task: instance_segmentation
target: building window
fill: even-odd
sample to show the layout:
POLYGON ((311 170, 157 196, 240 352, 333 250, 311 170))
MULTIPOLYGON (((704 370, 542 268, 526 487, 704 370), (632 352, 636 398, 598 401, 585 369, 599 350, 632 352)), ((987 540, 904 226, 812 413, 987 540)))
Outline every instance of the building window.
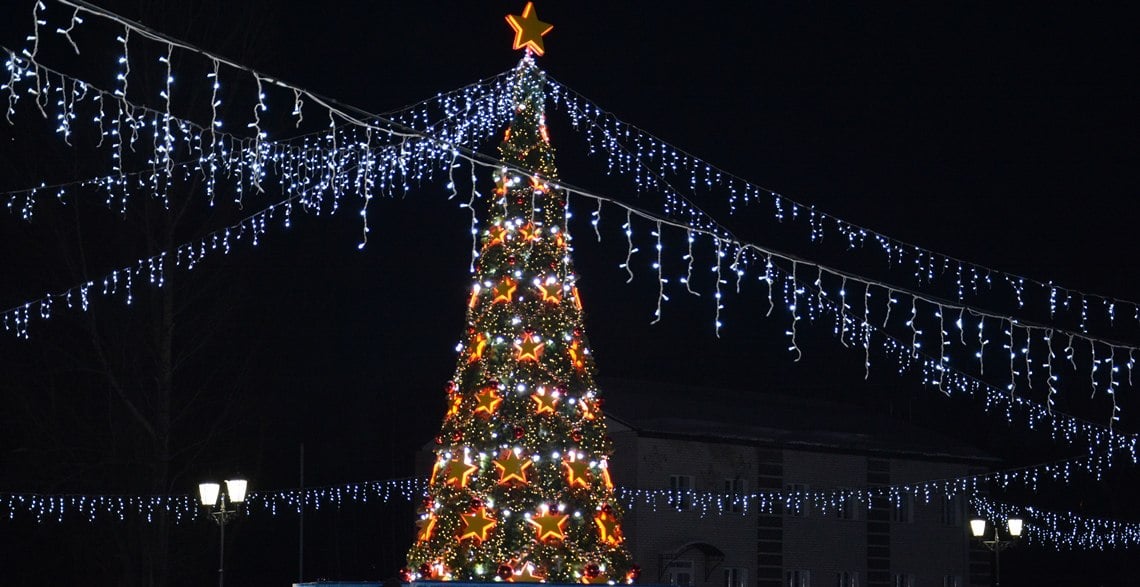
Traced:
POLYGON ((724 587, 745 587, 746 583, 746 569, 740 568, 729 567, 725 568, 723 573, 724 577, 724 587))
POLYGON ((955 575, 945 575, 943 579, 943 587, 961 587, 961 581, 959 576, 955 575))
POLYGON ((909 495, 897 495, 893 501, 891 512, 891 521, 896 522, 909 523, 913 522, 913 496, 909 495))
POLYGON ((837 573, 836 578, 837 576, 836 587, 859 587, 859 576, 858 572, 852 571, 843 571, 837 573))
POLYGON ((665 575, 667 584, 679 587, 691 587, 693 584, 693 562, 688 560, 675 560, 668 563, 665 575))
POLYGON ((740 513, 744 511, 744 496, 746 489, 744 479, 738 477, 724 480, 724 492, 729 500, 729 502, 727 510, 732 513, 740 513))
POLYGON ((942 502, 941 522, 943 525, 959 527, 962 526, 964 517, 961 496, 944 496, 942 502))
POLYGON ((670 478, 670 487, 671 493, 669 499, 669 504, 679 510, 686 511, 692 509, 692 498, 690 494, 693 487, 693 480, 692 476, 686 475, 672 475, 670 478))
POLYGON ((810 571, 806 570, 788 570, 785 574, 786 579, 785 584, 786 587, 811 587, 810 575, 810 571))
POLYGON ((914 574, 899 573, 893 574, 892 583, 892 587, 914 587, 914 574))
POLYGON ((836 512, 837 518, 847 520, 856 520, 857 516, 859 501, 852 495, 850 495, 850 490, 842 489, 840 492, 840 501, 837 507, 836 512))
POLYGON ((785 505, 785 510, 787 515, 793 517, 805 517, 809 515, 810 511, 810 503, 806 495, 809 490, 809 485, 800 483, 786 484, 786 489, 788 496, 785 505))

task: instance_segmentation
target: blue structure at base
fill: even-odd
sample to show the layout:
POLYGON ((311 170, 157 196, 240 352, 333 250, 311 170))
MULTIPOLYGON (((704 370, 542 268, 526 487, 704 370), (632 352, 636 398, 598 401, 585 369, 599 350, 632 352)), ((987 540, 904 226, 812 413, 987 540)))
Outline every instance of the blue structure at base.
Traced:
POLYGON ((380 582, 371 582, 367 581, 363 582, 347 581, 324 581, 320 582, 292 583, 293 587, 380 587, 384 584, 380 582))

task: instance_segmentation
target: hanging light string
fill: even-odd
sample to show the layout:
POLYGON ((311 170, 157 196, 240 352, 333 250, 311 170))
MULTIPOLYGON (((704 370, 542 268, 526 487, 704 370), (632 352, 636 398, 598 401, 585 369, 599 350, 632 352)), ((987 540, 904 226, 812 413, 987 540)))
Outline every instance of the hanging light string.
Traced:
MULTIPOLYGON (((646 233, 659 232, 664 228, 676 229, 688 239, 698 236, 712 240, 734 251, 730 254, 721 251, 713 257, 713 269, 741 251, 734 273, 743 281, 750 268, 758 268, 756 278, 770 296, 782 287, 783 307, 792 318, 789 351, 801 354, 795 336, 795 326, 802 317, 825 310, 835 318, 835 336, 844 338, 847 348, 863 351, 868 371, 872 333, 879 333, 880 352, 896 359, 899 373, 917 369, 924 381, 947 395, 959 394, 984 398, 987 410, 1001 409, 1010 423, 1017 421, 1012 413, 1016 410, 1023 412, 1024 422, 1031 428, 1046 425, 1055 440, 1070 443, 1085 441, 1094 455, 1096 450, 1119 451, 1136 461, 1138 456, 1137 437, 1074 417, 1054 408, 1051 394, 1046 405, 1040 405, 1008 388, 1001 390, 955 366, 944 353, 930 352, 922 344, 925 334, 917 321, 918 298, 910 298, 916 316, 908 321, 914 337, 911 341, 903 342, 872 322, 907 293, 852 274, 836 272, 825 266, 750 243, 727 239, 691 226, 664 218, 609 197, 598 195, 562 182, 553 182, 556 187, 591 201, 588 206, 614 206, 630 251, 636 249, 632 219, 643 219, 648 227, 646 233), (863 289, 862 302, 882 304, 882 311, 868 306, 857 312, 835 303, 843 295, 829 294, 821 287, 815 287, 802 278, 804 267, 810 268, 813 275, 845 278, 848 289, 863 289), (878 296, 868 295, 866 291, 877 291, 878 296)), ((1134 363, 1130 352, 1124 358, 1089 354, 1090 370, 1096 368, 1096 361, 1113 364, 1110 368, 1100 367, 1102 379, 1110 382, 1105 392, 1112 398, 1123 383, 1116 373, 1123 366, 1130 376, 1134 363)), ((963 322, 957 327, 963 334, 956 339, 964 346, 974 344, 981 349, 986 339, 984 333, 980 343, 964 335, 972 327, 963 322)), ((1032 384, 1015 366, 1013 371, 1021 388, 1032 389, 1032 384)), ((953 311, 932 302, 936 314, 951 315, 953 311)), ((1120 409, 1114 403, 1109 423, 1118 422, 1120 409)), ((692 256, 687 254, 672 265, 680 267, 689 264, 692 256)), ((1055 366, 1049 377, 1051 389, 1060 377, 1055 366)), ((690 289, 693 280, 673 279, 690 289)), ((1003 317, 1007 324, 1022 328, 1013 318, 1003 317)), ((600 222, 601 214, 595 210, 590 223, 600 222)), ((717 311, 723 311, 722 298, 716 300, 717 311)), ((769 313, 780 305, 769 301, 769 313)), ((979 316, 978 326, 983 325, 987 317, 979 316)), ((965 321, 964 317, 954 316, 953 322, 965 321)), ((623 271, 632 267, 632 263, 623 263, 623 271)), ((655 276, 658 270, 654 264, 651 270, 655 276)), ((1006 351, 1015 354, 1018 348, 1006 351)))
MULTIPOLYGON (((1015 405, 1027 408, 1030 415, 1027 422, 1032 426, 1043 421, 1053 421, 1053 436, 1071 441, 1077 434, 1090 440, 1090 446, 1099 446, 1104 440, 1102 430, 1093 425, 1071 421, 1058 413, 1050 413, 1049 409, 1035 409, 1034 403, 1012 396, 1007 400, 984 384, 971 377, 954 376, 949 382, 944 374, 946 366, 936 366, 934 372, 939 373, 938 380, 939 388, 946 392, 955 388, 972 394, 982 389, 985 394, 987 407, 1007 405, 1007 418, 1012 418, 1008 410, 1015 405)), ((2 313, 3 323, 10 332, 26 337, 28 321, 33 317, 44 318, 51 317, 53 301, 66 301, 68 305, 74 305, 75 297, 79 297, 80 304, 86 310, 90 290, 97 283, 89 282, 62 293, 45 295, 38 300, 30 301, 2 313)), ((161 274, 163 263, 161 258, 152 258, 139 261, 132 270, 124 269, 114 271, 104 278, 103 294, 108 295, 121 291, 120 280, 124 280, 129 302, 133 276, 147 273, 152 283, 162 284, 161 274)), ((655 227, 660 220, 662 226, 684 230, 688 238, 696 234, 711 236, 689 226, 656 217, 643 211, 634 209, 611 198, 603 198, 577 188, 562 184, 572 193, 595 199, 600 204, 618 205, 626 212, 627 217, 633 218, 631 214, 636 213, 637 217, 650 220, 655 227)), ((762 248, 737 242, 729 242, 740 251, 749 252, 744 266, 738 265, 735 270, 737 278, 743 277, 743 267, 748 265, 750 257, 758 252, 765 255, 765 275, 759 278, 767 284, 770 295, 774 280, 772 259, 791 261, 794 270, 798 263, 807 263, 806 261, 790 258, 762 248)), ((203 246, 185 246, 180 248, 179 262, 184 251, 190 267, 205 255, 205 251, 214 249, 203 246)), ((900 366, 909 366, 911 360, 898 351, 903 347, 896 340, 887 339, 891 344, 885 346, 886 352, 897 354, 900 366)), ((865 322, 863 326, 865 335, 863 339, 864 351, 869 353, 871 325, 865 322)), ((482 165, 492 164, 462 153, 458 155, 482 165)), ((795 324, 799 317, 794 304, 788 304, 795 324)), ((1129 454, 1135 454, 1135 446, 1121 446, 1129 454)), ((791 331, 793 349, 799 352, 795 338, 795 331, 791 331)), ((932 372, 928 364, 922 364, 923 374, 932 372)), ((1117 443, 1123 443, 1130 440, 1123 437, 1118 437, 1117 443)), ((259 221, 250 226, 264 226, 264 221, 259 221)), ((799 291, 798 286, 792 290, 792 298, 799 291)), ((222 239, 222 243, 228 243, 228 233, 222 239)), ((692 288, 691 282, 686 284, 686 288, 692 288)), ((823 275, 823 268, 819 268, 820 275, 823 275)), ((816 300, 823 301, 823 297, 819 296, 816 300)), ((857 280, 857 275, 849 278, 857 280)), ((864 312, 864 317, 868 316, 868 312, 864 312)), ((978 325, 984 324, 984 318, 978 325)), ((495 161, 494 166, 501 165, 495 161)), ((228 245, 222 250, 228 250, 228 245)))
MULTIPOLYGON (((99 187, 106 191, 108 206, 118 197, 120 210, 125 212, 130 179, 143 176, 137 185, 166 200, 173 171, 188 166, 206 178, 206 193, 212 204, 219 176, 232 177, 238 184, 233 190, 239 203, 244 190, 241 182, 258 174, 251 162, 258 161, 253 151, 262 151, 261 165, 272 163, 274 169, 265 169, 263 174, 281 170, 280 157, 312 161, 332 157, 331 152, 320 139, 327 139, 330 132, 340 135, 339 145, 361 145, 354 126, 340 125, 334 129, 309 132, 282 140, 265 140, 258 144, 250 143, 251 139, 218 130, 215 124, 208 128, 132 102, 80 79, 66 75, 17 55, 13 50, 0 46, 7 55, 8 80, 0 89, 18 97, 21 86, 39 79, 39 91, 58 93, 56 120, 75 120, 79 104, 85 102, 98 112, 89 119, 97 129, 100 144, 117 150, 113 155, 115 167, 112 173, 98 178, 3 192, 8 208, 26 220, 32 219, 37 194, 52 193, 58 198, 63 196, 62 189, 72 187, 99 187), (121 127, 126 113, 131 113, 127 126, 136 134, 151 128, 155 133, 154 153, 146 165, 150 170, 127 171, 120 156, 122 137, 114 130, 121 127), (179 145, 189 158, 175 163, 171 145, 179 145), (113 125, 108 123, 106 109, 109 104, 118 104, 113 125)), ((433 137, 434 141, 464 142, 485 139, 495 132, 506 112, 505 103, 509 94, 512 70, 397 110, 394 119, 433 137)), ((67 141, 74 129, 73 123, 61 124, 56 131, 67 141)), ((9 103, 9 115, 16 113, 17 98, 9 103)), ((303 115, 295 104, 294 114, 299 121, 303 115)), ((138 141, 137 136, 129 141, 132 146, 138 141)), ((384 141, 368 141, 380 145, 384 141)))
MULTIPOLYGON (((1114 323, 1118 306, 1131 308, 1136 319, 1140 324, 1140 307, 1133 302, 1096 294, 1090 294, 1012 274, 997 271, 952 257, 934 253, 817 211, 769 190, 751 184, 738 177, 704 162, 624 122, 590 102, 585 97, 548 77, 552 100, 566 104, 580 115, 588 115, 604 123, 611 122, 615 129, 637 138, 635 151, 649 159, 669 160, 671 170, 679 164, 690 171, 690 184, 694 191, 700 182, 710 189, 715 185, 729 185, 731 203, 734 207, 737 197, 747 202, 762 192, 775 199, 778 219, 784 219, 783 207, 789 207, 795 220, 803 209, 813 222, 830 222, 853 244, 861 244, 869 237, 879 241, 888 255, 897 254, 902 261, 905 251, 912 251, 917 276, 932 281, 940 264, 946 269, 957 267, 959 303, 965 300, 965 289, 975 289, 981 281, 989 284, 989 275, 1002 275, 1017 293, 1019 307, 1024 305, 1023 292, 1027 283, 1049 292, 1050 316, 1055 315, 1058 293, 1064 294, 1066 300, 1079 297, 1081 312, 1081 331, 1085 332, 1089 299, 1101 301, 1109 321, 1114 323), (970 288, 962 287, 963 279, 969 282, 970 288)), ((259 73, 252 69, 168 36, 82 0, 57 0, 62 4, 72 7, 76 15, 81 10, 122 25, 126 30, 148 39, 183 49, 251 75, 259 82, 263 81, 293 91, 299 100, 302 95, 325 108, 330 114, 364 127, 374 126, 367 120, 381 120, 362 111, 259 73)), ((626 157, 618 158, 619 165, 643 165, 642 157, 626 157)), ((391 127, 378 130, 407 138, 414 134, 391 127)), ((38 48, 40 20, 36 20, 35 32, 31 38, 38 48)), ((662 174, 669 171, 661 164, 656 171, 662 174)), ((607 133, 611 140, 622 133, 607 133)))
POLYGON ((1140 522, 1091 517, 1075 512, 1056 512, 1033 507, 1002 503, 980 495, 975 495, 970 503, 978 513, 995 525, 1003 526, 1011 517, 1024 520, 1023 532, 1029 543, 1057 550, 1109 550, 1140 546, 1140 522))
POLYGON ((1101 294, 1093 294, 995 269, 923 248, 847 221, 791 199, 773 190, 756 185, 668 143, 604 110, 573 89, 547 76, 548 92, 556 108, 561 106, 574 128, 582 130, 591 151, 605 154, 611 172, 631 177, 639 191, 662 190, 672 210, 692 218, 696 212, 677 187, 664 178, 675 177, 689 184, 689 192, 695 195, 699 189, 723 195, 733 213, 739 203, 749 204, 772 199, 776 221, 808 224, 810 243, 821 243, 828 232, 836 233, 849 249, 861 248, 869 242, 877 244, 891 267, 912 266, 915 284, 928 287, 941 285, 954 290, 960 304, 983 289, 991 289, 994 280, 1006 285, 1019 309, 1031 303, 1040 310, 1048 310, 1051 320, 1063 311, 1080 322, 1080 330, 1086 333, 1090 301, 1102 311, 1102 319, 1114 326, 1121 319, 1132 320, 1140 326, 1140 306, 1135 302, 1101 294))
MULTIPOLYGON (((772 515, 806 508, 825 516, 857 504, 867 507, 880 499, 896 506, 908 501, 931 505, 937 498, 987 503, 978 493, 991 487, 1001 490, 1017 484, 1035 491, 1042 481, 1071 483, 1077 473, 1088 473, 1087 456, 1023 467, 966 476, 861 488, 841 488, 804 491, 787 489, 752 492, 718 492, 653 488, 617 487, 616 494, 628 510, 645 506, 656 512, 692 512, 701 517, 759 513, 772 515)), ((90 522, 105 519, 123 522, 130 516, 151 524, 158 515, 172 515, 176 523, 197 521, 202 516, 197 501, 190 495, 117 495, 55 494, 0 492, 0 518, 11 520, 30 518, 39 523, 60 523, 77 516, 90 522)), ((417 502, 427 488, 426 480, 417 476, 376 481, 354 482, 326 486, 249 492, 244 505, 249 514, 273 516, 372 503, 417 502)))

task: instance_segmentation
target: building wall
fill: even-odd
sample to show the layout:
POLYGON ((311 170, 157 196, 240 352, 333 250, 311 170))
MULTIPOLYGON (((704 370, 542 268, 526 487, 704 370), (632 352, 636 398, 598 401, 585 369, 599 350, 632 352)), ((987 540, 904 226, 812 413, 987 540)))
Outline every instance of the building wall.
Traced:
MULTIPOLYGON (((838 572, 856 573, 859 587, 893 586, 898 573, 911 577, 913 587, 942 587, 945 576, 957 576, 960 586, 970 585, 970 547, 964 512, 950 524, 943 523, 943 498, 934 495, 929 503, 915 502, 906 521, 893 519, 894 506, 884 500, 870 508, 856 505, 854 519, 841 519, 836 512, 811 509, 799 516, 784 512, 769 516, 750 509, 745 513, 720 514, 681 507, 666 498, 658 499, 655 508, 639 501, 626 515, 624 527, 628 545, 643 570, 642 583, 668 583, 667 555, 693 543, 710 545, 724 554, 723 562, 711 558, 700 548, 691 548, 679 559, 692 563, 692 587, 725 587, 725 568, 743 569, 745 587, 772 587, 785 584, 788 570, 810 570, 811 586, 836 586, 838 572)), ((737 442, 642 436, 620 424, 609 425, 617 453, 611 467, 615 483, 636 488, 669 489, 671 475, 691 476, 696 491, 724 492, 726 479, 744 479, 746 492, 783 488, 793 483, 806 485, 809 490, 830 490, 964 476, 976 471, 966 465, 909 458, 890 458, 830 450, 775 450, 737 442)))
MULTIPOLYGON (((703 512, 697 507, 684 508, 684 504, 670 504, 668 499, 660 499, 655 508, 639 502, 625 516, 625 531, 636 562, 642 566, 642 582, 655 583, 668 581, 663 567, 679 549, 694 543, 712 545, 724 553, 724 560, 713 565, 698 546, 682 554, 679 560, 692 562, 693 587, 720 586, 724 584, 724 567, 745 570, 748 585, 754 584, 756 547, 754 512, 720 514, 714 511, 703 512)), ((725 479, 743 478, 746 482, 746 491, 753 491, 751 481, 755 476, 755 458, 751 447, 722 443, 693 442, 658 438, 638 438, 629 432, 610 427, 617 452, 613 466, 614 483, 640 488, 669 489, 672 475, 692 476, 696 491, 723 492, 725 479)))

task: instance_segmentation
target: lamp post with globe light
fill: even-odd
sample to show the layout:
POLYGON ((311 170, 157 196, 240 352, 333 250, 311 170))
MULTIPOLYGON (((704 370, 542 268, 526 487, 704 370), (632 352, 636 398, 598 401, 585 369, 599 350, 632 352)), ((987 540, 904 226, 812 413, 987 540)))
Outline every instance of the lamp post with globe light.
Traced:
POLYGON ((245 500, 248 482, 244 479, 224 480, 225 491, 221 490, 221 484, 214 482, 199 483, 199 494, 201 505, 206 508, 211 518, 220 527, 218 583, 219 587, 224 587, 224 562, 225 526, 240 514, 240 506, 245 500))
POLYGON ((1000 552, 1014 545, 1020 539, 1023 528, 1023 520, 1019 518, 1009 518, 1007 522, 1008 538, 1003 540, 1000 536, 998 526, 994 525, 992 539, 986 539, 986 519, 971 519, 970 528, 972 536, 980 541, 983 545, 994 553, 994 587, 1000 587, 1000 552))

